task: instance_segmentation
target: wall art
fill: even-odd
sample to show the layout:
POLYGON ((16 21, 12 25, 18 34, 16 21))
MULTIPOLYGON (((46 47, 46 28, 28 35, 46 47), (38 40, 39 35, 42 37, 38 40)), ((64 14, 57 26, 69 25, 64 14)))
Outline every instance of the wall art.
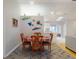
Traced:
POLYGON ((36 27, 31 30, 35 30, 42 29, 40 27, 36 27))
POLYGON ((12 18, 12 25, 15 27, 19 26, 18 25, 18 20, 14 18, 12 18))
POLYGON ((33 26, 32 22, 29 22, 28 24, 29 26, 33 26))
POLYGON ((37 23, 38 25, 42 25, 40 21, 37 21, 37 23))

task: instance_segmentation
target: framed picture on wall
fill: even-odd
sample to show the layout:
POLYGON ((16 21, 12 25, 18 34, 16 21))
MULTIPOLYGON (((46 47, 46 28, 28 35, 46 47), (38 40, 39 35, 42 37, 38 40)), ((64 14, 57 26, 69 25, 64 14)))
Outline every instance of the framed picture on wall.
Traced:
POLYGON ((18 25, 18 20, 14 18, 12 18, 12 23, 13 27, 17 27, 18 25))

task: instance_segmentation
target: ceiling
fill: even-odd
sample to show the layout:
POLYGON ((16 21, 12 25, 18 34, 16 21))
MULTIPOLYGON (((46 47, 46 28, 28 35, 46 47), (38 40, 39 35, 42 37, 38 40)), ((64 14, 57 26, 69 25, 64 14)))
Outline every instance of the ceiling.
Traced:
MULTIPOLYGON (((29 9, 31 7, 31 5, 29 4, 30 1, 34 1, 34 5, 32 5, 32 6, 34 6, 34 10, 39 10, 40 15, 44 15, 48 19, 48 21, 56 21, 57 18, 61 16, 65 17, 65 19, 68 19, 68 20, 75 20, 76 19, 76 2, 71 0, 18 0, 18 2, 20 6, 23 6, 25 10, 27 10, 27 12, 29 12, 29 9), (50 14, 51 10, 53 12, 53 15, 50 14), (36 7, 37 9, 35 9, 36 7), (42 10, 40 11, 40 10, 42 10), (28 9, 28 10, 27 9, 28 9)), ((35 11, 34 12, 35 12, 35 11)), ((38 12, 38 11, 37 11, 38 12)))
POLYGON ((25 4, 23 3, 28 3, 30 1, 34 1, 36 3, 62 3, 60 2, 67 3, 71 3, 73 1, 71 0, 18 0, 19 2, 20 3, 25 4))

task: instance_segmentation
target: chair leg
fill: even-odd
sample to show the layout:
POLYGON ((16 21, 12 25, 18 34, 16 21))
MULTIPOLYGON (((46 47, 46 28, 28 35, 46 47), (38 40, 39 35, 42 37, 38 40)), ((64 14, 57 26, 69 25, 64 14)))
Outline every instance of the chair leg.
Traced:
POLYGON ((51 44, 50 46, 50 53, 51 51, 51 44))
POLYGON ((48 45, 49 52, 51 52, 51 45, 48 45))
POLYGON ((22 54, 23 54, 25 49, 25 45, 22 44, 22 54))
POLYGON ((41 50, 44 51, 44 47, 43 45, 41 50))
POLYGON ((50 46, 48 44, 48 49, 50 52, 50 46))
POLYGON ((22 48, 25 49, 25 46, 24 43, 22 48))

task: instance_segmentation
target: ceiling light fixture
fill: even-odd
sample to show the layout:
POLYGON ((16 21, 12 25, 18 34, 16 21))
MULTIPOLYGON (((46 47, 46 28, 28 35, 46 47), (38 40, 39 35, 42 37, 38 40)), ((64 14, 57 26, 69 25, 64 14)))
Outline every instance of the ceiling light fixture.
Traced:
POLYGON ((53 11, 50 12, 52 16, 54 13, 53 11))
POLYGON ((34 1, 30 1, 30 4, 33 5, 34 5, 34 1))
POLYGON ((60 21, 65 17, 61 16, 57 18, 56 21, 60 21))

